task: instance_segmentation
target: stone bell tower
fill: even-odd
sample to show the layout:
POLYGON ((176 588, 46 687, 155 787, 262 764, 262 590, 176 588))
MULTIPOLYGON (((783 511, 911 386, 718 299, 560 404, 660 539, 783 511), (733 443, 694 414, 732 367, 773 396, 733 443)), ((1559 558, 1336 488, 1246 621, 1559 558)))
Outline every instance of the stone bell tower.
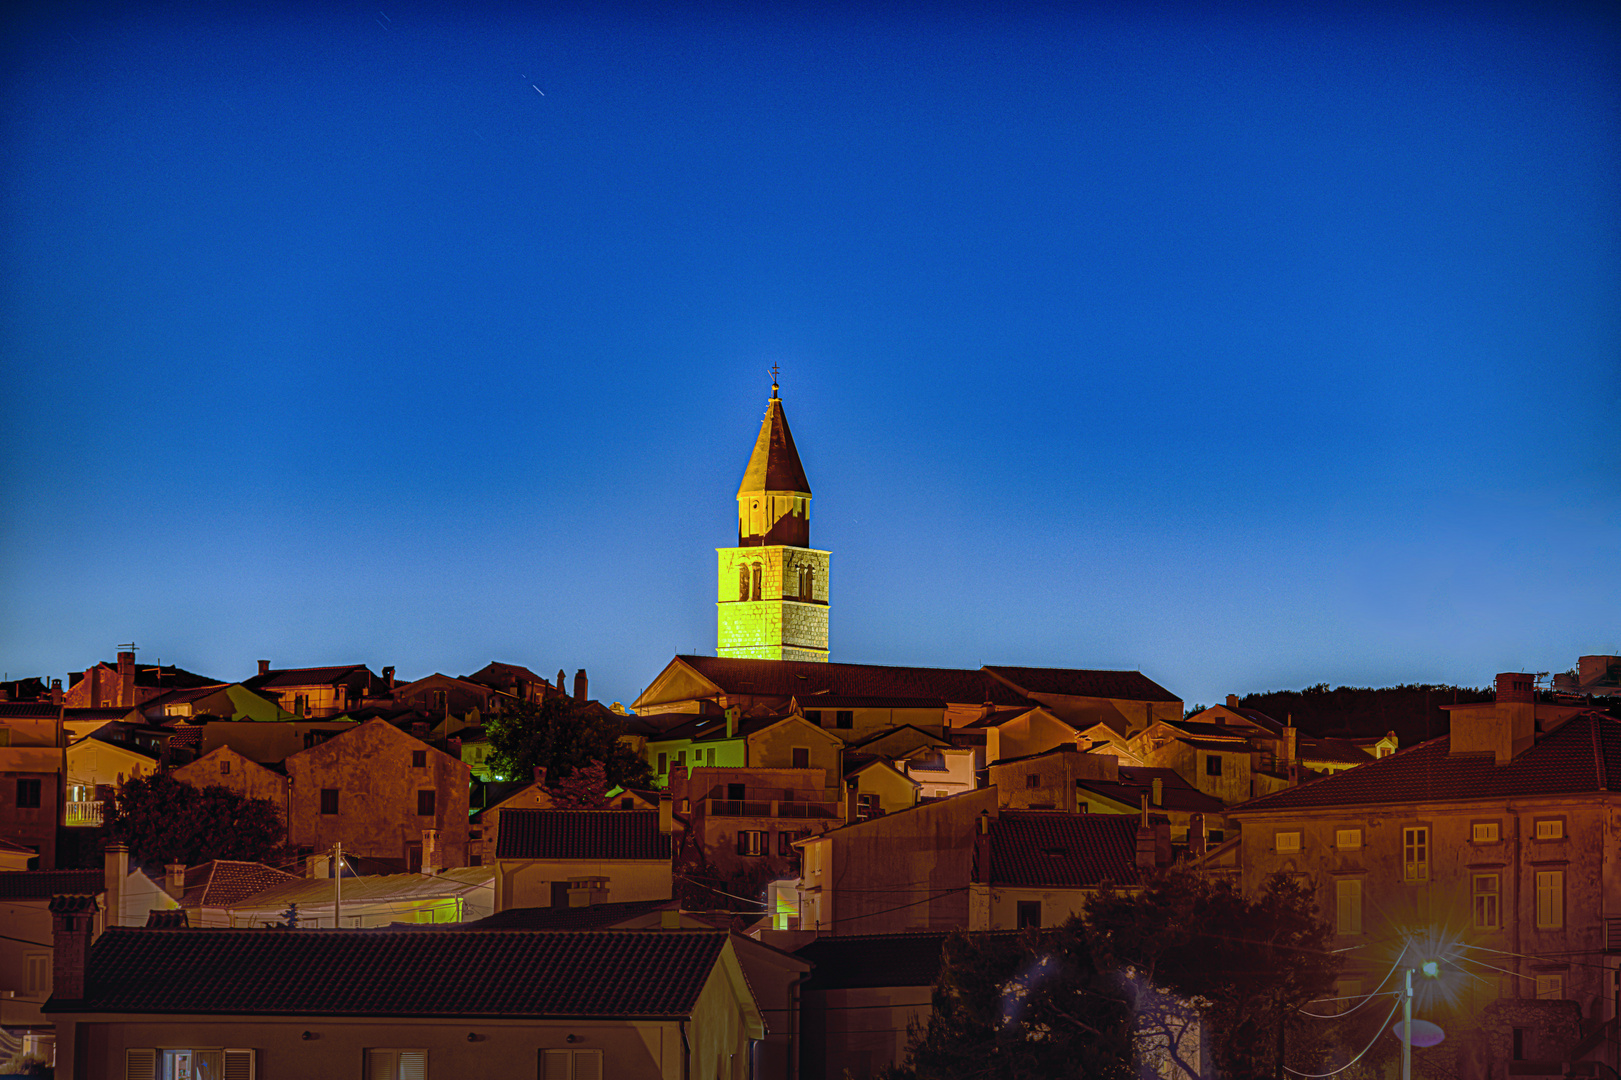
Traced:
POLYGON ((809 547, 809 508, 812 495, 774 381, 770 400, 738 493, 738 546, 718 549, 718 609, 717 656, 724 657, 827 662, 828 654, 829 552, 809 547))

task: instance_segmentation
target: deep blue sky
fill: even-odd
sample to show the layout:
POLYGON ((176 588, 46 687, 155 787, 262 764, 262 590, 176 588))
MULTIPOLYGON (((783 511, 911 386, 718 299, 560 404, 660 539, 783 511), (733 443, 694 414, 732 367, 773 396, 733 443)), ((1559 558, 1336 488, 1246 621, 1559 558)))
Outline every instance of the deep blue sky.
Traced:
POLYGON ((79 670, 133 638, 143 657, 235 680, 263 656, 284 667, 346 662, 464 675, 491 659, 591 673, 593 696, 629 702, 675 652, 714 650, 714 549, 735 537, 733 495, 766 402, 772 362, 814 491, 813 542, 832 551, 832 658, 851 662, 1138 667, 1189 702, 1311 683, 1488 682, 1497 670, 1558 670, 1621 645, 1621 35, 1607 9, 1543 4, 1411 6, 1052 5, 752 6, 370 3, 43 5, 0 26, 0 364, 0 664, 12 677, 79 670))

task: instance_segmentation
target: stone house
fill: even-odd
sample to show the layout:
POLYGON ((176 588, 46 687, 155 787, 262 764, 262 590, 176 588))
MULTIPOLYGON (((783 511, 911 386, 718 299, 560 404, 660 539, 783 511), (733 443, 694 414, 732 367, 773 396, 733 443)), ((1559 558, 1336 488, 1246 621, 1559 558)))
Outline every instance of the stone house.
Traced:
POLYGON ((1173 860, 1168 826, 1162 817, 1077 814, 1072 812, 1003 810, 983 813, 976 827, 974 860, 969 891, 969 930, 1007 930, 1060 925, 1074 915, 1083 914, 1090 898, 1106 883, 1125 889, 1136 888, 1142 879, 1173 860))
POLYGON ((567 907, 641 900, 668 900, 674 895, 671 834, 673 823, 669 801, 664 800, 657 811, 504 809, 496 851, 495 910, 526 907, 567 907))
POLYGON ((55 992, 45 1008, 59 1029, 57 1075, 68 1077, 224 1075, 407 1077, 534 1076, 572 1080, 609 1076, 626 1080, 743 1079, 753 1042, 765 1036, 765 1025, 728 933, 708 930, 590 932, 354 930, 111 930, 91 946, 83 914, 62 902, 56 906, 55 992))
POLYGON ((837 826, 843 821, 837 784, 829 785, 825 768, 710 768, 676 772, 669 789, 672 807, 678 807, 686 824, 678 857, 683 869, 705 868, 726 878, 768 879, 797 876, 799 865, 797 841, 837 826))
POLYGON ((385 669, 385 677, 380 678, 363 665, 345 665, 298 669, 273 669, 268 660, 260 660, 258 674, 244 681, 243 685, 253 692, 276 702, 281 709, 299 718, 310 719, 337 716, 359 707, 366 698, 392 689, 393 669, 385 669))
POLYGON ((1228 813, 1243 826, 1237 862, 1247 892, 1278 871, 1309 877, 1316 884, 1319 903, 1348 951, 1342 994, 1375 993, 1407 941, 1457 958, 1457 984, 1420 990, 1422 1006, 1447 1029, 1456 1053, 1476 1055, 1463 1066, 1479 1075, 1506 1075, 1484 1047, 1496 1035, 1473 1024, 1493 1004, 1573 1001, 1581 1017, 1580 1040, 1552 1046, 1545 1032, 1521 1035, 1524 1060, 1578 1061, 1601 1052, 1615 1025, 1614 990, 1621 954, 1621 721, 1592 710, 1543 715, 1529 675, 1499 675, 1497 702, 1453 710, 1452 733, 1351 770, 1235 806, 1228 813), (1541 1039, 1534 1051, 1523 1041, 1541 1039))
POLYGON ((101 662, 82 672, 70 674, 65 704, 71 708, 120 708, 127 711, 138 707, 149 700, 171 690, 221 685, 221 681, 196 674, 177 667, 137 663, 134 651, 119 651, 115 663, 101 662))

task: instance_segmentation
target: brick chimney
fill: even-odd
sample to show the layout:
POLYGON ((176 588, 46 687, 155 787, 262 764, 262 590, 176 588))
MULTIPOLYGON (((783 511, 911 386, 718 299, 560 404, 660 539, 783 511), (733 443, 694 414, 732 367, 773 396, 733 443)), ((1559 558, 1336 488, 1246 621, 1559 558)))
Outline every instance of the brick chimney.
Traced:
POLYGON ((129 851, 126 845, 116 841, 107 844, 104 850, 104 891, 106 899, 106 926, 124 926, 122 904, 123 887, 129 875, 129 851))
POLYGON ((582 703, 588 701, 588 679, 586 671, 582 668, 577 671, 574 678, 574 687, 573 696, 576 701, 582 703))
POLYGON ((53 708, 60 710, 63 706, 64 697, 61 679, 51 679, 51 704, 53 708))
POLYGON ((119 651, 117 655, 117 662, 119 682, 119 694, 117 705, 121 708, 129 708, 135 705, 135 655, 133 651, 119 651))
POLYGON ((559 669, 557 677, 556 687, 559 693, 566 693, 566 677, 564 669, 559 669))
POLYGON ((99 904, 95 896, 75 895, 58 895, 49 901, 53 930, 53 1000, 74 1001, 84 998, 86 987, 86 967, 99 904))
POLYGON ((672 796, 668 791, 659 794, 658 813, 658 826, 661 834, 670 835, 673 830, 673 817, 672 796))
POLYGON ((1491 753, 1497 766, 1505 764, 1531 746, 1535 740, 1535 676, 1525 673, 1499 673, 1497 677, 1497 698, 1494 704, 1452 708, 1449 749, 1452 754, 1491 753))
POLYGON ((267 659, 260 659, 258 662, 258 675, 263 676, 269 674, 271 667, 271 661, 267 659))
POLYGON ((166 875, 164 887, 166 892, 177 901, 182 899, 185 889, 185 875, 187 867, 184 863, 170 863, 165 866, 166 875))
POLYGON ((547 766, 535 766, 533 772, 533 783, 542 788, 546 787, 547 771, 547 766))
POLYGON ((1239 697, 1235 694, 1228 694, 1226 697, 1226 704, 1227 708, 1235 710, 1239 707, 1239 697))
POLYGON ((386 690, 391 693, 394 689, 395 685, 395 676, 396 668, 393 666, 387 666, 382 668, 382 677, 386 690))

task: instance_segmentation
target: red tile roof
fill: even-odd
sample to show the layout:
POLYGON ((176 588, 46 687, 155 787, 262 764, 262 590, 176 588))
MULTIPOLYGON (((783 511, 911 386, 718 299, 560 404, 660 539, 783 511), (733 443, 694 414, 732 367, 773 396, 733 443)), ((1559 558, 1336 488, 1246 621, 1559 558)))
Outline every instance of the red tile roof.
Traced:
POLYGON ((273 669, 262 675, 256 675, 244 681, 243 685, 255 690, 266 688, 334 684, 357 672, 373 677, 366 665, 344 665, 340 666, 299 669, 273 669))
POLYGON ((1320 761, 1353 764, 1361 764, 1374 760, 1374 756, 1349 740, 1337 738, 1320 738, 1302 734, 1298 736, 1296 756, 1301 761, 1320 761))
POLYGON ((90 950, 85 1000, 74 1003, 52 1000, 49 1011, 333 1016, 688 1017, 728 940, 727 933, 704 931, 473 931, 434 933, 388 930, 174 930, 111 928, 90 950))
POLYGON ((1450 754, 1450 736, 1441 737, 1344 771, 1232 807, 1232 813, 1346 805, 1505 798, 1621 790, 1621 722, 1596 711, 1574 717, 1554 731, 1541 736, 1531 747, 1500 767, 1489 754, 1450 754))
POLYGON ((728 694, 776 697, 798 697, 801 708, 816 708, 812 695, 819 693, 848 698, 929 700, 935 702, 978 705, 988 701, 1003 706, 1034 704, 1004 683, 979 670, 922 668, 795 661, 760 660, 683 655, 676 657, 728 694))
POLYGON ((1048 694, 1062 696, 1119 699, 1137 701, 1177 702, 1181 700, 1140 672, 1107 670, 1018 667, 987 665, 984 670, 1005 680, 1025 694, 1048 694))
POLYGON ((675 899, 607 903, 581 907, 533 907, 508 909, 472 922, 461 924, 439 924, 439 928, 446 930, 487 930, 504 929, 541 930, 591 930, 611 928, 620 923, 666 909, 677 910, 679 905, 675 899))
POLYGON ((1095 887, 1106 881, 1125 886, 1139 883, 1139 871, 1135 861, 1138 815, 1078 814, 1056 811, 1003 811, 989 826, 989 867, 975 866, 975 880, 995 885, 1041 887, 1095 887))
POLYGON ((0 900, 46 899, 56 894, 98 894, 104 889, 104 871, 97 869, 83 870, 33 870, 0 872, 0 900))
POLYGON ((187 869, 185 873, 185 888, 181 902, 184 907, 229 907, 260 893, 284 884, 295 876, 259 863, 228 860, 214 860, 187 869))
POLYGON ((671 855, 670 835, 659 831, 659 813, 655 811, 510 809, 501 811, 497 859, 568 859, 669 860, 671 855))

